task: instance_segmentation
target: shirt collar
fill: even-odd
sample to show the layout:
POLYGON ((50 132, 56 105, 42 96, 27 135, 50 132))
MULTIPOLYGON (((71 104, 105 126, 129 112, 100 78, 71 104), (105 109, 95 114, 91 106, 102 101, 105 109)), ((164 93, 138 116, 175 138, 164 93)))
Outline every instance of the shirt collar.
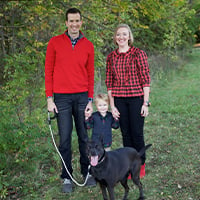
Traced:
POLYGON ((64 33, 67 35, 71 41, 73 48, 75 46, 78 41, 79 40, 84 37, 81 31, 79 32, 79 36, 76 38, 75 39, 71 38, 72 37, 68 34, 68 30, 64 33))
POLYGON ((108 113, 106 113, 105 117, 102 116, 99 111, 97 111, 101 119, 107 119, 108 113))
POLYGON ((135 47, 130 47, 128 51, 126 52, 119 52, 119 48, 117 48, 114 52, 115 54, 119 56, 122 55, 126 56, 135 51, 135 47))

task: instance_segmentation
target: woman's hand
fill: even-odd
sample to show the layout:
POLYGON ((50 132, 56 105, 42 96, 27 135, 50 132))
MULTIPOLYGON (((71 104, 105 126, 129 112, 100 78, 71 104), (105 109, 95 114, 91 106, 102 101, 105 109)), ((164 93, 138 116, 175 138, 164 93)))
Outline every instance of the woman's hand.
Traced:
POLYGON ((117 120, 118 120, 120 116, 120 114, 118 110, 114 105, 112 108, 111 106, 111 110, 113 117, 117 120))
POLYGON ((142 105, 141 112, 141 116, 146 117, 148 116, 149 112, 149 107, 145 105, 142 105))

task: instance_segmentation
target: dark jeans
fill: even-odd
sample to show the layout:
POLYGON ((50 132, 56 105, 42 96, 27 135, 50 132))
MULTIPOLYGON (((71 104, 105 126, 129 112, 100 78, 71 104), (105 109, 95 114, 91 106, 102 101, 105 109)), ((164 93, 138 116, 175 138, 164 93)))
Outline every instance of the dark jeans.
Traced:
MULTIPOLYGON (((78 138, 80 157, 81 172, 83 176, 87 176, 89 162, 88 158, 86 154, 86 144, 88 137, 86 129, 84 125, 84 111, 86 106, 88 102, 88 96, 87 92, 82 92, 84 93, 68 94, 54 94, 54 100, 58 110, 58 115, 57 120, 58 128, 60 139, 59 150, 64 160, 69 172, 72 174, 73 171, 72 166, 72 154, 71 145, 72 137, 73 123, 73 119, 74 117, 74 121, 78 138)), ((70 179, 63 164, 62 165, 62 171, 61 178, 66 178, 70 179)))
MULTIPOLYGON (((122 134, 123 144, 126 147, 132 147, 139 151, 143 148, 145 144, 144 141, 143 126, 144 128, 144 117, 141 116, 141 108, 143 104, 143 97, 114 97, 114 99, 115 105, 120 113, 120 116, 119 121, 122 134)), ((146 163, 145 162, 145 153, 142 157, 142 164, 146 163)))

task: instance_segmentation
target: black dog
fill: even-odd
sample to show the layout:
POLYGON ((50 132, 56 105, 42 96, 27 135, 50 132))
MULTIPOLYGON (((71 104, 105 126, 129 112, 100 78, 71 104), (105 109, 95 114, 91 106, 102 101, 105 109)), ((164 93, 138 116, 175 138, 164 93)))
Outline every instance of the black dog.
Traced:
POLYGON ((123 200, 127 199, 129 188, 127 184, 127 179, 130 172, 132 180, 139 188, 140 194, 139 200, 144 200, 144 195, 142 185, 140 181, 140 176, 139 178, 141 163, 141 156, 144 154, 145 150, 149 148, 151 144, 145 146, 139 153, 133 148, 128 147, 120 148, 116 150, 107 152, 104 149, 102 144, 93 141, 89 141, 88 144, 87 151, 91 166, 90 171, 92 175, 100 185, 102 192, 104 200, 108 200, 107 190, 109 194, 110 200, 114 200, 114 187, 119 181, 125 189, 125 193, 123 199, 123 200))

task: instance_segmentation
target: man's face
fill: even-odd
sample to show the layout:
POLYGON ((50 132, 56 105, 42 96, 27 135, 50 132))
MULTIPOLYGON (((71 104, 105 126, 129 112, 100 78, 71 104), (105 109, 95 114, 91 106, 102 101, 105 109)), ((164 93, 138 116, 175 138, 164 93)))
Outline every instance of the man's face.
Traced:
POLYGON ((70 36, 78 36, 79 34, 80 29, 82 24, 81 18, 79 13, 72 13, 68 14, 68 20, 66 21, 66 25, 68 28, 68 32, 70 36))

